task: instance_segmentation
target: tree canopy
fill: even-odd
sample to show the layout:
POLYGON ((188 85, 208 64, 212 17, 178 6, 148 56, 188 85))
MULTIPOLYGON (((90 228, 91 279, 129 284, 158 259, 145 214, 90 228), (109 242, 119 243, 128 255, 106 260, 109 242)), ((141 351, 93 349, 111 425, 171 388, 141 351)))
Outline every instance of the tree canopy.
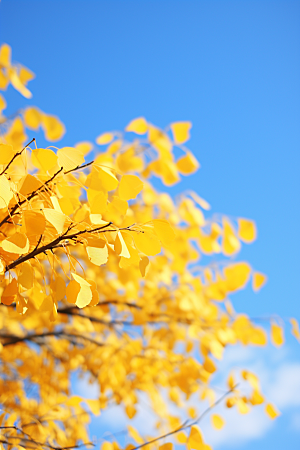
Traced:
MULTIPOLYGON (((115 404, 124 408, 129 420, 137 415, 141 392, 147 396, 157 416, 157 434, 143 436, 129 424, 127 450, 138 448, 148 443, 149 447, 171 450, 173 439, 190 450, 210 449, 201 433, 201 418, 208 413, 216 430, 224 427, 224 419, 213 412, 214 405, 221 402, 245 415, 253 407, 264 403, 266 412, 273 420, 280 412, 263 396, 257 375, 245 370, 230 374, 222 396, 214 388, 212 382, 225 348, 236 344, 266 346, 269 332, 274 345, 281 346, 284 341, 282 320, 271 319, 268 331, 246 315, 235 312, 229 297, 251 283, 254 291, 259 291, 267 277, 247 262, 236 259, 242 245, 252 243, 256 237, 255 223, 251 219, 209 214, 210 205, 194 191, 183 192, 175 201, 167 192, 159 192, 152 184, 156 176, 166 186, 171 186, 198 169, 199 163, 187 146, 191 127, 191 122, 175 122, 162 129, 140 117, 133 120, 123 130, 101 133, 93 143, 84 141, 70 147, 56 148, 52 143, 60 140, 66 130, 60 120, 36 107, 27 107, 8 117, 3 114, 7 103, 0 94, 0 365, 0 448, 42 448, 59 450, 94 445, 109 450, 122 448, 118 440, 91 442, 88 432, 90 417, 115 404), (95 400, 71 394, 71 375, 85 376, 99 387, 99 398, 95 400), (50 146, 40 149, 34 136, 41 127, 50 146), (186 410, 186 421, 182 422, 172 411, 173 404, 186 410), (193 406, 184 406, 187 399, 195 400, 193 406), (201 258, 209 262, 201 265, 201 258)), ((0 50, 0 89, 5 91, 9 83, 26 98, 32 98, 26 84, 35 76, 26 66, 11 62, 11 48, 4 43, 0 50)), ((300 339, 299 327, 295 319, 291 319, 292 333, 300 339)))

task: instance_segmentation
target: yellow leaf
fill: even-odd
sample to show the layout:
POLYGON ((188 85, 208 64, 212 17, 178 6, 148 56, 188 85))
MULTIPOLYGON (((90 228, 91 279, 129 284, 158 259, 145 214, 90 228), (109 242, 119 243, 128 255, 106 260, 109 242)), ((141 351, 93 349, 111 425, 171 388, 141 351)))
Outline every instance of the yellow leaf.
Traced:
POLYGON ((125 258, 130 258, 130 253, 124 240, 121 232, 119 231, 118 231, 114 247, 117 254, 125 258))
POLYGON ((186 155, 177 160, 176 165, 180 173, 185 174, 183 175, 188 175, 195 172, 200 166, 197 160, 191 152, 187 152, 186 155))
POLYGON ((135 416, 136 412, 136 410, 134 406, 130 405, 129 405, 125 407, 125 411, 129 419, 131 419, 135 416))
POLYGON ((20 68, 19 75, 19 76, 21 83, 25 85, 30 81, 35 78, 35 77, 34 73, 30 71, 30 70, 23 66, 20 68))
POLYGON ((105 264, 108 260, 108 249, 104 241, 99 240, 98 246, 97 247, 87 246, 86 249, 89 259, 92 263, 98 266, 105 264))
POLYGON ((141 135, 146 133, 148 129, 148 126, 146 121, 145 118, 141 117, 138 118, 133 120, 126 126, 125 130, 129 132, 131 132, 130 131, 135 133, 141 135))
POLYGON ((129 425, 127 425, 128 432, 131 437, 139 444, 143 444, 144 442, 144 441, 141 437, 138 432, 133 426, 129 425))
POLYGON ((0 247, 6 252, 21 255, 28 253, 29 249, 29 242, 25 234, 20 233, 16 233, 9 237, 10 238, 5 239, 0 243, 0 247))
POLYGON ((229 388, 229 389, 233 389, 236 384, 233 374, 230 374, 227 380, 227 384, 229 388))
POLYGON ((201 432, 197 425, 193 425, 190 430, 189 436, 186 444, 188 449, 189 450, 202 450, 203 448, 203 440, 201 432))
POLYGON ((298 341, 300 341, 300 336, 299 325, 296 319, 291 317, 290 322, 292 326, 292 330, 291 332, 298 341))
POLYGON ((13 149, 12 145, 0 144, 0 164, 7 165, 12 159, 15 153, 13 150, 13 149))
POLYGON ((40 111, 36 108, 32 107, 30 107, 25 110, 24 115, 24 120, 25 124, 29 129, 38 130, 38 129, 42 122, 42 115, 40 111))
POLYGON ((23 263, 21 267, 21 271, 18 278, 18 283, 24 287, 25 289, 29 289, 33 287, 34 276, 34 272, 31 264, 28 261, 23 263))
POLYGON ((149 258, 145 256, 140 259, 139 264, 140 274, 141 272, 142 277, 145 277, 149 269, 149 258))
POLYGON ((64 228, 66 217, 63 213, 50 208, 45 208, 44 207, 43 212, 47 221, 54 227, 59 234, 61 234, 64 228))
POLYGON ((41 149, 36 149, 32 150, 31 155, 32 164, 39 169, 41 169, 46 172, 51 169, 57 164, 57 160, 58 158, 57 156, 52 150, 48 149, 44 149, 40 148, 41 149))
POLYGON ((84 156, 90 152, 93 148, 93 144, 87 141, 83 141, 78 143, 75 145, 75 148, 81 152, 83 156, 84 156))
POLYGON ((252 405, 256 405, 261 404, 264 402, 264 398, 260 392, 256 390, 254 390, 249 400, 252 405))
POLYGON ((7 68, 10 66, 11 62, 11 47, 7 44, 2 44, 2 46, 0 48, 0 66, 7 68))
POLYGON ((2 175, 1 177, 0 175, 0 209, 7 208, 11 199, 13 198, 13 193, 10 188, 10 184, 6 176, 2 175))
POLYGON ((216 366, 211 358, 207 357, 205 357, 203 364, 203 368, 209 373, 214 373, 216 370, 217 369, 216 366))
POLYGON ((94 415, 99 416, 100 414, 100 401, 96 399, 85 399, 84 401, 89 407, 91 411, 94 415))
POLYGON ((110 143, 114 138, 114 134, 109 132, 107 132, 100 135, 96 138, 96 143, 99 145, 104 145, 110 143))
POLYGON ((192 126, 191 122, 175 122, 170 125, 172 131, 174 142, 177 144, 181 144, 186 142, 190 137, 190 130, 192 126))
POLYGON ((124 175, 121 179, 118 190, 119 196, 122 200, 128 200, 136 198, 137 195, 142 191, 143 187, 143 182, 135 175, 124 175))
POLYGON ((236 405, 238 410, 240 414, 246 414, 250 412, 250 408, 248 404, 245 402, 243 398, 238 398, 236 401, 236 405))
POLYGON ((254 374, 251 372, 244 370, 242 372, 242 377, 246 380, 247 380, 254 390, 259 391, 260 391, 260 387, 258 377, 254 374))
POLYGON ((223 218, 223 235, 222 246, 224 254, 230 256, 239 251, 241 246, 241 245, 235 234, 235 232, 230 222, 225 218, 223 218))
POLYGON ((59 275, 56 275, 55 279, 52 281, 50 285, 52 290, 54 300, 58 302, 59 301, 60 301, 65 297, 66 293, 66 286, 65 281, 63 277, 59 275))
POLYGON ((9 75, 11 83, 15 89, 21 93, 24 97, 29 99, 30 98, 32 97, 32 94, 21 81, 17 72, 15 69, 10 69, 10 73, 9 75))
POLYGON ((57 151, 58 161, 59 166, 64 168, 65 171, 68 171, 74 169, 78 167, 84 163, 84 157, 81 152, 80 150, 70 147, 65 147, 57 151))
POLYGON ((229 292, 232 292, 243 288, 247 283, 249 279, 251 272, 251 268, 247 263, 243 262, 239 262, 228 266, 223 269, 224 276, 226 281, 226 287, 229 292))
POLYGON ((26 235, 29 237, 34 236, 38 236, 43 235, 45 228, 46 224, 45 217, 42 213, 37 212, 28 210, 24 210, 23 213, 22 217, 23 223, 24 226, 26 231, 26 235))
POLYGON ((115 190, 117 187, 119 183, 118 179, 116 177, 109 168, 103 166, 98 168, 99 174, 103 188, 104 190, 108 191, 115 190))
POLYGON ((162 243, 163 245, 167 247, 168 246, 174 241, 175 237, 175 233, 174 231, 167 220, 155 219, 152 222, 154 226, 154 229, 159 239, 162 243))
POLYGON ((280 412, 276 409, 274 405, 270 403, 268 403, 265 407, 265 411, 268 416, 272 419, 274 419, 280 415, 280 412))
POLYGON ((176 438, 179 444, 186 444, 187 438, 186 434, 182 431, 181 431, 177 433, 176 434, 176 438))
POLYGON ((276 346, 280 346, 283 345, 284 341, 284 336, 282 327, 277 324, 273 322, 272 324, 271 322, 271 339, 272 343, 276 346))
POLYGON ((21 195, 26 196, 34 192, 42 186, 42 183, 35 177, 29 174, 28 174, 21 178, 21 179, 18 184, 18 190, 21 195))
POLYGON ((252 287, 255 292, 256 292, 266 283, 267 279, 267 277, 263 274, 259 272, 254 272, 252 276, 252 287))
POLYGON ((67 299, 70 303, 74 303, 80 308, 87 306, 91 301, 93 297, 91 286, 91 284, 85 280, 85 279, 74 273, 72 273, 73 279, 68 285, 66 289, 66 293, 67 299))
POLYGON ((148 256, 154 256, 161 252, 161 246, 159 240, 152 234, 145 232, 134 232, 133 235, 134 243, 138 250, 148 256))
POLYGON ((238 237, 243 241, 248 243, 253 242, 256 238, 256 229, 255 222, 251 220, 240 218, 238 220, 238 237))
POLYGON ((159 446, 159 450, 173 450, 173 443, 167 443, 163 444, 159 446))
POLYGON ((160 154, 163 158, 167 158, 169 159, 171 157, 172 143, 168 136, 168 135, 158 128, 154 126, 149 124, 148 127, 148 139, 150 143, 160 154))
POLYGON ((222 417, 216 414, 213 414, 211 417, 213 427, 218 430, 223 428, 223 427, 225 423, 222 417))
MULTIPOLYGON (((3 96, 0 93, 0 117, 3 109, 4 110, 6 108, 7 104, 3 96)), ((0 88, 1 90, 1 86, 0 88)))
POLYGON ((62 122, 55 116, 43 114, 42 117, 42 127, 45 133, 45 136, 47 140, 52 142, 61 139, 62 137, 65 133, 65 128, 62 122))

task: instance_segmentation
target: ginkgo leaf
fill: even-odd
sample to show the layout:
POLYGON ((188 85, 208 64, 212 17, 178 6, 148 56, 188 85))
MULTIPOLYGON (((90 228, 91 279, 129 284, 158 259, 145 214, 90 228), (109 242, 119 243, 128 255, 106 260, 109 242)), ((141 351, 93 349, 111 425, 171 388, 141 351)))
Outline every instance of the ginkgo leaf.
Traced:
POLYGON ((28 262, 24 262, 21 267, 21 271, 18 278, 18 283, 24 287, 26 289, 30 289, 33 287, 34 275, 34 271, 32 265, 28 262))
POLYGON ((8 253, 11 253, 21 255, 28 253, 29 249, 29 242, 27 236, 22 233, 16 233, 9 237, 10 238, 5 239, 0 243, 0 247, 5 251, 8 253))
POLYGON ((133 426, 129 425, 127 425, 128 433, 138 444, 143 444, 144 442, 144 441, 141 436, 140 436, 138 432, 133 426))
POLYGON ((1 177, 0 175, 0 209, 7 208, 11 199, 13 198, 13 193, 10 187, 10 184, 6 176, 2 175, 1 177))
POLYGON ((130 258, 130 253, 125 242, 121 232, 119 230, 118 232, 115 240, 115 244, 114 247, 117 254, 125 258, 130 258))
POLYGON ((27 68, 23 66, 20 68, 19 75, 20 81, 25 85, 30 81, 35 78, 35 74, 27 68))
POLYGON ((12 145, 2 144, 0 142, 0 164, 6 165, 7 164, 11 161, 15 153, 14 153, 12 145))
POLYGON ((271 339, 272 343, 276 346, 280 346, 283 345, 284 341, 284 339, 283 328, 277 324, 273 322, 271 324, 271 339))
POLYGON ((238 237, 243 241, 247 243, 249 243, 253 242, 256 238, 257 233, 256 230, 256 226, 254 221, 247 219, 239 218, 238 221, 238 237))
POLYGON ((260 391, 260 387, 258 377, 254 374, 251 372, 244 370, 242 372, 242 377, 249 382, 249 383, 253 388, 254 390, 259 391, 260 391))
POLYGON ((38 129, 42 122, 42 115, 40 111, 36 108, 32 107, 28 107, 25 111, 23 116, 24 118, 25 123, 27 127, 33 130, 38 130, 38 129))
POLYGON ((15 89, 21 93, 24 97, 29 99, 30 98, 32 97, 32 94, 21 81, 16 70, 14 69, 10 69, 10 74, 9 76, 11 83, 15 89))
POLYGON ((224 254, 229 256, 232 255, 240 250, 241 245, 230 222, 225 218, 224 217, 222 221, 223 225, 223 232, 222 247, 224 254))
POLYGON ((18 184, 18 190, 21 195, 26 196, 38 190, 42 185, 41 181, 39 180, 35 177, 30 174, 28 174, 21 178, 21 179, 18 184))
POLYGON ((294 335, 297 340, 300 341, 300 336, 299 325, 296 319, 294 318, 290 318, 290 322, 292 326, 292 332, 291 330, 292 335, 294 335))
POLYGON ((100 135, 96 138, 96 143, 99 145, 104 145, 110 143, 114 138, 114 134, 112 133, 107 132, 100 135))
MULTIPOLYGON (((0 116, 2 112, 5 108, 6 108, 7 104, 5 99, 0 93, 0 116)), ((1 85, 1 80, 0 82, 0 87, 1 85)))
POLYGON ((255 292, 256 292, 266 283, 267 279, 267 277, 263 274, 259 272, 254 272, 252 276, 252 287, 255 292))
POLYGON ((103 166, 98 168, 99 176, 104 190, 108 191, 115 190, 118 186, 119 183, 117 178, 116 177, 109 168, 103 166))
POLYGON ((177 144, 181 144, 186 142, 190 137, 190 130, 192 126, 191 122, 175 122, 170 125, 172 131, 174 142, 177 144))
POLYGON ((242 262, 237 262, 239 263, 232 264, 224 268, 223 271, 226 282, 226 287, 229 292, 232 292, 243 288, 247 283, 250 277, 251 272, 251 268, 248 263, 242 262))
POLYGON ((49 149, 45 149, 39 148, 41 149, 34 149, 31 153, 31 160, 33 165, 38 168, 41 169, 46 172, 51 169, 57 164, 57 159, 58 159, 57 155, 51 150, 49 149))
POLYGON ((161 252, 161 246, 159 240, 152 234, 144 232, 137 232, 133 234, 133 238, 137 249, 143 253, 148 256, 154 256, 161 252))
POLYGON ((185 156, 182 157, 177 160, 176 165, 180 173, 185 175, 189 175, 193 173, 200 167, 199 163, 192 153, 191 152, 187 152, 185 156))
POLYGON ((93 296, 91 286, 85 279, 74 273, 72 273, 73 279, 68 285, 66 289, 66 295, 67 299, 70 303, 74 303, 80 308, 87 306, 91 301, 93 296))
POLYGON ((173 443, 167 443, 163 444, 159 446, 159 450, 173 450, 173 443))
POLYGON ((189 436, 186 443, 188 450, 202 450, 203 446, 203 440, 201 432, 198 426, 194 425, 193 425, 190 430, 189 436))
POLYGON ((46 139, 51 142, 56 141, 61 139, 65 133, 65 128, 62 122, 55 116, 50 115, 42 114, 42 123, 41 123, 43 130, 44 130, 46 139))
POLYGON ((141 135, 146 133, 148 129, 148 125, 145 119, 146 118, 140 117, 138 118, 133 120, 126 126, 125 130, 129 132, 130 131, 135 133, 141 135))
POLYGON ((154 226, 154 229, 159 239, 162 243, 163 245, 167 247, 168 246, 174 241, 175 237, 176 236, 174 231, 167 220, 156 219, 152 221, 152 222, 154 226))
POLYGON ((108 249, 104 241, 100 241, 98 247, 87 246, 86 249, 89 259, 92 263, 98 266, 99 266, 106 263, 108 259, 108 249))
POLYGON ((100 414, 100 401, 96 399, 85 399, 84 401, 89 407, 91 411, 94 415, 99 416, 100 414))
POLYGON ((81 141, 83 142, 78 142, 75 146, 75 148, 81 152, 83 156, 84 156, 92 151, 93 147, 93 144, 91 142, 85 141, 81 141))
POLYGON ((65 171, 69 171, 78 167, 84 163, 84 157, 81 151, 78 149, 70 147, 65 147, 57 151, 58 161, 59 166, 64 168, 65 171))
POLYGON ((220 415, 216 414, 213 414, 211 417, 212 424, 215 429, 219 430, 223 428, 225 423, 223 419, 220 415))
POLYGON ((41 212, 27 210, 23 212, 23 218, 22 216, 23 223, 26 233, 27 237, 35 236, 39 236, 43 235, 45 228, 46 224, 45 217, 41 212))
POLYGON ((145 256, 146 257, 142 257, 139 262, 139 267, 142 277, 145 277, 149 269, 149 258, 145 256))
POLYGON ((121 179, 118 190, 119 196, 122 200, 128 200, 136 198, 136 197, 142 190, 144 185, 142 181, 135 175, 124 175, 121 179))
POLYGON ((270 403, 268 403, 265 407, 265 411, 268 416, 272 419, 274 419, 280 415, 280 413, 274 405, 270 403))
POLYGON ((127 405, 125 408, 125 411, 129 419, 131 419, 136 415, 136 411, 137 412, 135 407, 131 405, 127 405))
POLYGON ((64 225, 66 220, 66 216, 61 212, 54 210, 56 209, 45 208, 44 207, 43 212, 47 221, 54 227, 59 234, 61 234, 64 228, 64 225))
POLYGON ((0 48, 0 66, 6 67, 6 68, 10 66, 11 62, 11 47, 7 44, 2 44, 0 48))

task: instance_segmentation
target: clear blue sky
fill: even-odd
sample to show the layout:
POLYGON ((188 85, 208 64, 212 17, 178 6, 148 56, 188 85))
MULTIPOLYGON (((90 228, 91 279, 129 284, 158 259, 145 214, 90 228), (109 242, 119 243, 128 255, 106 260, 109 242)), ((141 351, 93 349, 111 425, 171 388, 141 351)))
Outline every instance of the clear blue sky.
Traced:
MULTIPOLYGON (((276 313, 283 317, 300 317, 299 306, 300 243, 299 234, 300 212, 300 1, 237 1, 141 0, 137 1, 3 0, 0 4, 0 41, 12 45, 14 60, 22 62, 37 74, 37 79, 29 84, 34 96, 30 102, 10 89, 6 97, 11 103, 7 112, 12 112, 21 105, 34 104, 49 113, 56 113, 66 125, 67 133, 61 144, 71 145, 83 139, 92 140, 103 131, 123 128, 131 119, 141 115, 161 127, 178 120, 191 120, 193 124, 190 146, 202 164, 200 171, 171 190, 173 195, 184 189, 193 189, 212 204, 213 212, 256 219, 258 227, 258 241, 242 251, 240 258, 248 259, 256 269, 268 274, 269 282, 259 294, 254 295, 248 290, 233 298, 236 309, 257 316, 276 313)), ((299 406, 289 407, 276 424, 255 441, 247 440, 238 447, 244 450, 255 449, 290 447, 300 440, 300 412, 299 406), (298 429, 289 424, 298 419, 298 429)), ((283 363, 300 362, 299 346, 289 337, 283 363)))

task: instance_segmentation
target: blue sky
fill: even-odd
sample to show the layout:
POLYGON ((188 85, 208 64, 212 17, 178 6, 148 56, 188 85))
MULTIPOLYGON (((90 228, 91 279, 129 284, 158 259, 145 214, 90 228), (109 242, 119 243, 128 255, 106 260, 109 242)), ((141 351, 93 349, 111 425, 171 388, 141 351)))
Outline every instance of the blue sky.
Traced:
MULTIPOLYGON (((201 163, 201 170, 170 190, 173 195, 185 189, 194 189, 212 205, 212 211, 254 219, 258 227, 258 241, 242 250, 239 258, 249 260, 254 268, 267 274, 270 280, 258 295, 247 289, 233 298, 236 311, 246 311, 250 316, 263 316, 275 313, 283 317, 300 317, 299 299, 300 247, 299 231, 300 211, 300 179, 299 175, 300 157, 300 1, 260 1, 118 0, 103 1, 77 0, 2 0, 0 7, 0 41, 9 43, 13 49, 13 59, 23 63, 35 72, 37 77, 30 85, 34 98, 29 102, 11 89, 5 95, 10 103, 7 113, 13 112, 17 107, 33 104, 47 112, 57 114, 66 125, 67 133, 61 144, 71 145, 80 140, 92 140, 103 131, 122 129, 132 119, 141 115, 162 128, 176 120, 190 120, 193 124, 190 147, 201 163)), ((300 404, 283 402, 283 413, 276 423, 265 427, 256 438, 250 436, 237 442, 240 449, 247 450, 255 445, 257 449, 289 447, 300 440, 300 404)), ((287 346, 276 353, 272 348, 257 353, 257 360, 250 351, 245 363, 260 368, 267 390, 273 373, 279 373, 281 367, 288 367, 292 375, 300 366, 299 347, 287 329, 287 346)), ((216 443, 216 448, 230 448, 233 444, 226 438, 216 443)), ((240 354, 228 355, 235 364, 246 352, 242 348, 240 354)), ((278 374, 278 389, 283 390, 278 374)), ((291 383, 294 390, 299 385, 291 383)))

